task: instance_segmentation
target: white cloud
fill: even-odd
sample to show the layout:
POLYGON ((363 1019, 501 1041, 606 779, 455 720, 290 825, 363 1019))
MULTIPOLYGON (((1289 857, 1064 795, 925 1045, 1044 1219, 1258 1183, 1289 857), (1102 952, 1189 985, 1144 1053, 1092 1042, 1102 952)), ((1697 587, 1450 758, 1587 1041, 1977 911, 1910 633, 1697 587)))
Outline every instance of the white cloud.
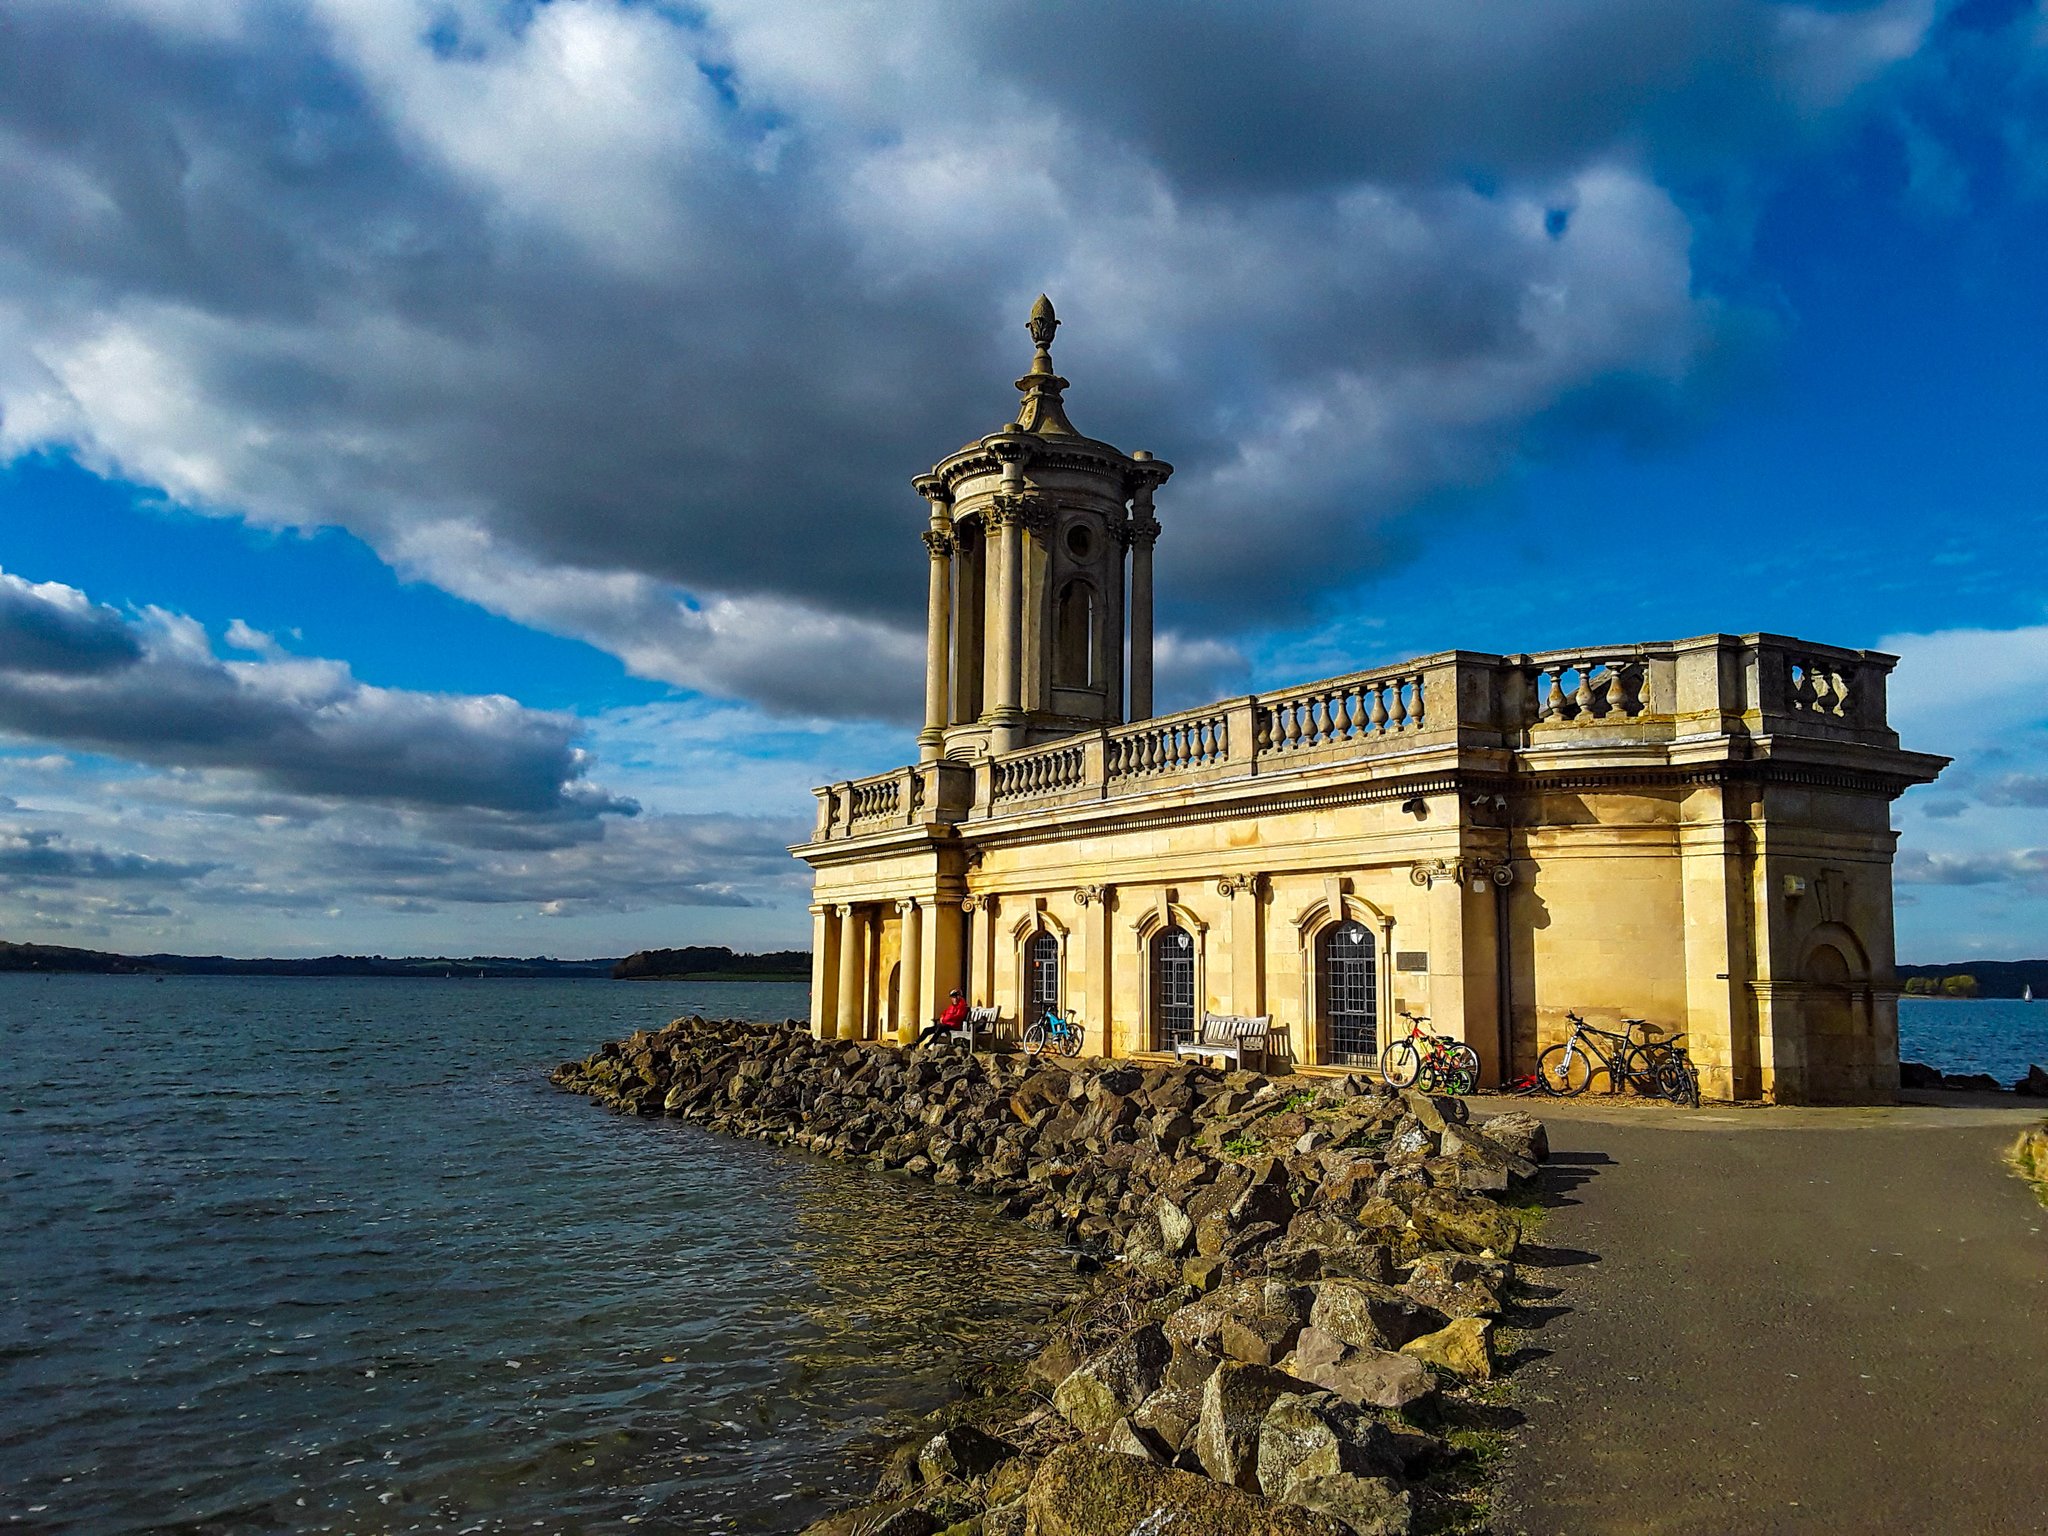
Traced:
POLYGON ((1921 43, 1929 7, 1800 8, 1749 0, 1595 1, 1573 17, 1417 1, 1366 10, 1309 0, 1187 6, 1166 40, 1143 7, 1050 3, 1033 16, 1057 49, 1020 45, 1014 18, 968 6, 709 5, 700 12, 604 0, 509 8, 481 0, 320 0, 250 11, 163 0, 106 12, 26 0, 9 19, 19 87, 0 93, 0 453, 54 445, 201 508, 285 526, 346 525, 392 561, 515 618, 593 640, 643 674, 805 713, 903 715, 914 707, 922 574, 910 473, 1009 415, 1023 308, 1045 286, 1070 318, 1060 353, 1080 424, 1180 465, 1161 502, 1163 622, 1221 636, 1264 622, 1277 598, 1312 602, 1385 555, 1378 529, 1431 493, 1491 478, 1567 412, 1586 428, 1676 408, 1732 323, 1693 269, 1696 218, 1669 190, 1796 143, 1921 43), (1313 529, 1324 557, 1305 570, 1295 551, 1313 529))

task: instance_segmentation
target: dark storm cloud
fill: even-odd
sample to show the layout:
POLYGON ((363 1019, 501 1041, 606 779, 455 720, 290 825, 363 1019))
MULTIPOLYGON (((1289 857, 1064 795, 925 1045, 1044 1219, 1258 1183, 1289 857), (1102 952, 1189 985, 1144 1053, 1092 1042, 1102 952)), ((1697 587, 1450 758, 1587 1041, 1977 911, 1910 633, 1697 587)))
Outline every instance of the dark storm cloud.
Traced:
POLYGON ((157 884, 186 882, 210 872, 219 865, 206 862, 179 862, 130 853, 112 853, 98 847, 76 847, 57 834, 42 829, 0 826, 0 879, 27 884, 68 884, 81 881, 157 884))
POLYGON ((34 586, 0 571, 0 731, 164 766, 238 771, 265 787, 295 796, 383 801, 434 808, 496 822, 578 823, 638 809, 585 781, 590 758, 575 742, 581 726, 571 717, 528 709, 507 698, 427 694, 365 686, 337 662, 276 656, 260 661, 223 662, 192 622, 154 611, 131 621, 58 583, 34 586), (16 633, 45 637, 47 644, 18 661, 6 638, 16 633), (99 657, 111 652, 121 658, 115 665, 54 665, 67 655, 99 657))
POLYGON ((142 649, 117 611, 89 602, 77 591, 55 584, 32 585, 0 571, 0 671, 25 674, 86 675, 119 670, 141 659, 142 649))
POLYGON ((923 571, 908 475, 1011 413, 1029 297, 1047 286, 1071 322, 1059 351, 1081 427, 1173 458, 1161 559, 1167 611, 1224 633, 1345 582, 1385 548, 1371 530, 1433 491, 1485 481, 1572 402, 1592 398, 1591 425, 1671 409, 1730 334, 1729 312, 1694 284, 1695 227, 1664 181, 1790 138, 1919 41, 1923 5, 1783 7, 1736 0, 1540 9, 1456 4, 1141 7, 1063 4, 1018 13, 947 4, 847 9, 762 0, 692 13, 587 0, 536 7, 345 0, 243 7, 207 0, 19 1, 0 27, 0 451, 57 443, 191 503, 275 523, 350 526, 403 569, 524 621, 594 640, 645 674, 797 709, 896 715, 914 708, 923 571))

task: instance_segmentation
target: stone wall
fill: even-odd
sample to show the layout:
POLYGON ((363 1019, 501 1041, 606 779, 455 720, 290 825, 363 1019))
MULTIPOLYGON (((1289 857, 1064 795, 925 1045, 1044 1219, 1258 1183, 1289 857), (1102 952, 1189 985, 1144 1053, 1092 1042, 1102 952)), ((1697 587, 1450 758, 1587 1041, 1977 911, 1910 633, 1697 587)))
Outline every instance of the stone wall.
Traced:
POLYGON ((621 1113, 681 1116, 723 1133, 755 1137, 984 1192, 1018 1217, 1075 1245, 1078 1268, 1103 1271, 1019 1381, 960 1409, 894 1459, 869 1505, 819 1524, 816 1532, 911 1536, 1109 1536, 1163 1506, 1190 1532, 1405 1533, 1472 1474, 1447 1433, 1498 1369, 1497 1322, 1514 1304, 1521 1221, 1503 1200, 1534 1175, 1547 1147, 1541 1123, 1518 1112, 1472 1126, 1461 1101, 1387 1092, 1358 1079, 1270 1078, 1198 1067, 1055 1061, 815 1040, 803 1026, 688 1021, 633 1036, 556 1070, 552 1080, 621 1113))

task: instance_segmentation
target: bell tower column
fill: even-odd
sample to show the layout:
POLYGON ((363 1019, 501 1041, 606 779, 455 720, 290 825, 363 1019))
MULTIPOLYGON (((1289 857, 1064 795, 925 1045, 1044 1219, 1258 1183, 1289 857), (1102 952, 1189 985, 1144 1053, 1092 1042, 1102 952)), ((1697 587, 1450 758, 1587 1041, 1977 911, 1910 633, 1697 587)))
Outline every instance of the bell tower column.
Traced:
POLYGON ((950 501, 942 482, 929 478, 918 481, 917 488, 931 503, 930 525, 923 535, 930 557, 925 705, 925 721, 918 738, 920 762, 936 761, 944 754, 944 735, 949 719, 953 638, 951 631, 952 597, 952 559, 955 546, 951 531, 950 501))
POLYGON ((991 441, 989 449, 1002 465, 1002 485, 984 519, 997 544, 994 692, 993 708, 986 717, 991 726, 990 752, 1001 754, 1023 745, 1022 667, 1025 563, 1023 540, 1028 511, 1022 475, 1030 450, 1015 439, 991 441))
POLYGON ((1135 722, 1153 715, 1153 548, 1161 529, 1152 509, 1156 479, 1145 475, 1134 484, 1132 513, 1128 529, 1131 542, 1130 609, 1129 719, 1135 722))

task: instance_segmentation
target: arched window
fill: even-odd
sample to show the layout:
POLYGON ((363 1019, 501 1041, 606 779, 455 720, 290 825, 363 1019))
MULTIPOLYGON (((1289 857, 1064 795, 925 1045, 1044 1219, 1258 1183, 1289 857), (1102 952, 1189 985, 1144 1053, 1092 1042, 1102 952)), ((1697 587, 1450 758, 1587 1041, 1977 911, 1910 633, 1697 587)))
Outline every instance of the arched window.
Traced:
POLYGON ((1159 1049, 1169 1049, 1175 1044, 1193 1040, 1196 1031, 1195 952, 1192 936, 1178 925, 1169 925, 1152 939, 1152 990, 1153 1016, 1159 1049))
POLYGON ((1060 945, 1057 935, 1042 930, 1032 937, 1026 948, 1027 1022, 1034 1022, 1046 1012, 1060 1012, 1061 997, 1060 945))
POLYGON ((1070 687, 1094 687, 1099 682, 1096 661, 1098 623, 1094 588, 1087 582, 1076 578, 1061 588, 1055 603, 1053 679, 1056 685, 1070 687))
POLYGON ((1370 930, 1354 920, 1326 926, 1317 939, 1319 1013, 1325 1047, 1325 1060, 1332 1065, 1370 1066, 1376 1063, 1378 1046, 1376 946, 1370 930))

